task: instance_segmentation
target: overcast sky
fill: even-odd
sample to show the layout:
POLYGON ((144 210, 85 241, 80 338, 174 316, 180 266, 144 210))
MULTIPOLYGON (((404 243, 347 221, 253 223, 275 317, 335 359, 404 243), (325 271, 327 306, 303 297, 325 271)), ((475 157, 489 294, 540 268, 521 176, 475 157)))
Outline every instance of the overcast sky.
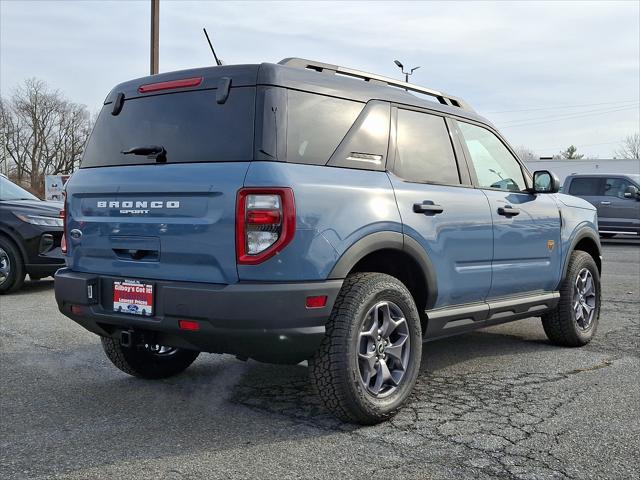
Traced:
MULTIPOLYGON (((290 55, 309 58, 397 77, 401 75, 392 60, 398 59, 408 66, 420 66, 411 81, 462 97, 496 124, 514 146, 523 145, 542 155, 550 155, 573 143, 582 153, 603 158, 610 156, 622 137, 640 131, 640 2, 474 2, 340 2, 195 2, 160 0, 160 72, 212 64, 212 59, 201 29, 206 25, 219 56, 227 63, 276 62, 290 55)), ((24 78, 37 77, 63 92, 70 100, 86 104, 92 112, 98 110, 107 92, 119 82, 149 74, 149 0, 129 1, 41 1, 0 0, 0 93, 6 97, 24 78)))

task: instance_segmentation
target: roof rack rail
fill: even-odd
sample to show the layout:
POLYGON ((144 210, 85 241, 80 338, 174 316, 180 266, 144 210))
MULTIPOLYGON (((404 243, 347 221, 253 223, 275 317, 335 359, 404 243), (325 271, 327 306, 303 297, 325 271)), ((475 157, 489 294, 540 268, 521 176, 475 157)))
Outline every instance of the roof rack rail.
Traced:
POLYGON ((474 111, 467 102, 460 98, 452 96, 442 92, 401 81, 388 77, 348 68, 300 58, 292 57, 283 59, 278 63, 281 65, 298 68, 314 70, 318 72, 342 75, 361 79, 367 82, 375 83, 383 85, 398 87, 408 91, 412 91, 434 97, 442 104, 456 107, 473 112, 474 111))

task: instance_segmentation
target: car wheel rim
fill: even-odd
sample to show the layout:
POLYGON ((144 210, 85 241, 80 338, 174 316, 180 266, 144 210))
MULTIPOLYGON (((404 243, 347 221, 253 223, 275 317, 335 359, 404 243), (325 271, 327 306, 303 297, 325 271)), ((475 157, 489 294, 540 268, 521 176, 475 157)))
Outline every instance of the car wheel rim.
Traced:
POLYGON ((173 347, 166 346, 155 344, 145 344, 144 346, 147 351, 155 355, 159 356, 163 356, 163 357, 172 355, 176 353, 177 349, 173 347))
POLYGON ((11 272, 11 263, 8 255, 6 251, 2 248, 0 248, 0 285, 4 284, 8 279, 11 272))
POLYGON ((408 324, 402 311, 395 303, 387 301, 379 301, 366 314, 358 341, 358 366, 361 382, 368 393, 378 398, 388 396, 395 392, 401 384, 409 365, 410 353, 410 340, 408 324))
POLYGON ((596 285, 592 273, 586 268, 582 268, 575 279, 574 290, 573 307, 576 323, 581 329, 586 330, 591 327, 596 311, 597 304, 596 285))

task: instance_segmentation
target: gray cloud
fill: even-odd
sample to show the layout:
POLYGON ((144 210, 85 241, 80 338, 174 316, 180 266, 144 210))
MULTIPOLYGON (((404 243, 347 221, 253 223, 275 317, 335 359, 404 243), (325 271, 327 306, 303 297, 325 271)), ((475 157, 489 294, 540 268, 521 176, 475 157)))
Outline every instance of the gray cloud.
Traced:
MULTIPOLYGON (((608 156, 622 137, 640 129, 640 11, 638 2, 387 2, 338 3, 288 2, 172 2, 161 0, 161 71, 211 64, 212 59, 200 30, 205 25, 213 37, 218 54, 229 63, 275 62, 287 56, 303 56, 394 76, 399 73, 392 61, 395 57, 410 65, 421 65, 413 81, 463 97, 497 124, 514 145, 526 145, 541 154, 550 154, 571 143, 581 146, 580 150, 593 155, 608 156), (487 113, 536 108, 550 109, 500 113, 487 113), (559 119, 559 115, 575 114, 573 118, 559 119), (597 114, 579 117, 583 111, 597 114)), ((134 2, 45 2, 3 1, 0 6, 0 89, 5 96, 22 79, 33 76, 41 77, 73 99, 96 110, 111 87, 120 81, 148 74, 149 1, 134 2)))

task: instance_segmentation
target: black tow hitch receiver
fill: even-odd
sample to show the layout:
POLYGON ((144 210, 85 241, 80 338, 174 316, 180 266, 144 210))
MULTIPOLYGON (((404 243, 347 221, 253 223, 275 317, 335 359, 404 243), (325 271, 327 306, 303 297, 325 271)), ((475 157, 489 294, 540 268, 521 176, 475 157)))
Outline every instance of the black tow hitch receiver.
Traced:
POLYGON ((120 343, 122 347, 128 348, 132 347, 133 343, 133 339, 134 335, 133 331, 129 331, 123 330, 120 333, 120 343))

